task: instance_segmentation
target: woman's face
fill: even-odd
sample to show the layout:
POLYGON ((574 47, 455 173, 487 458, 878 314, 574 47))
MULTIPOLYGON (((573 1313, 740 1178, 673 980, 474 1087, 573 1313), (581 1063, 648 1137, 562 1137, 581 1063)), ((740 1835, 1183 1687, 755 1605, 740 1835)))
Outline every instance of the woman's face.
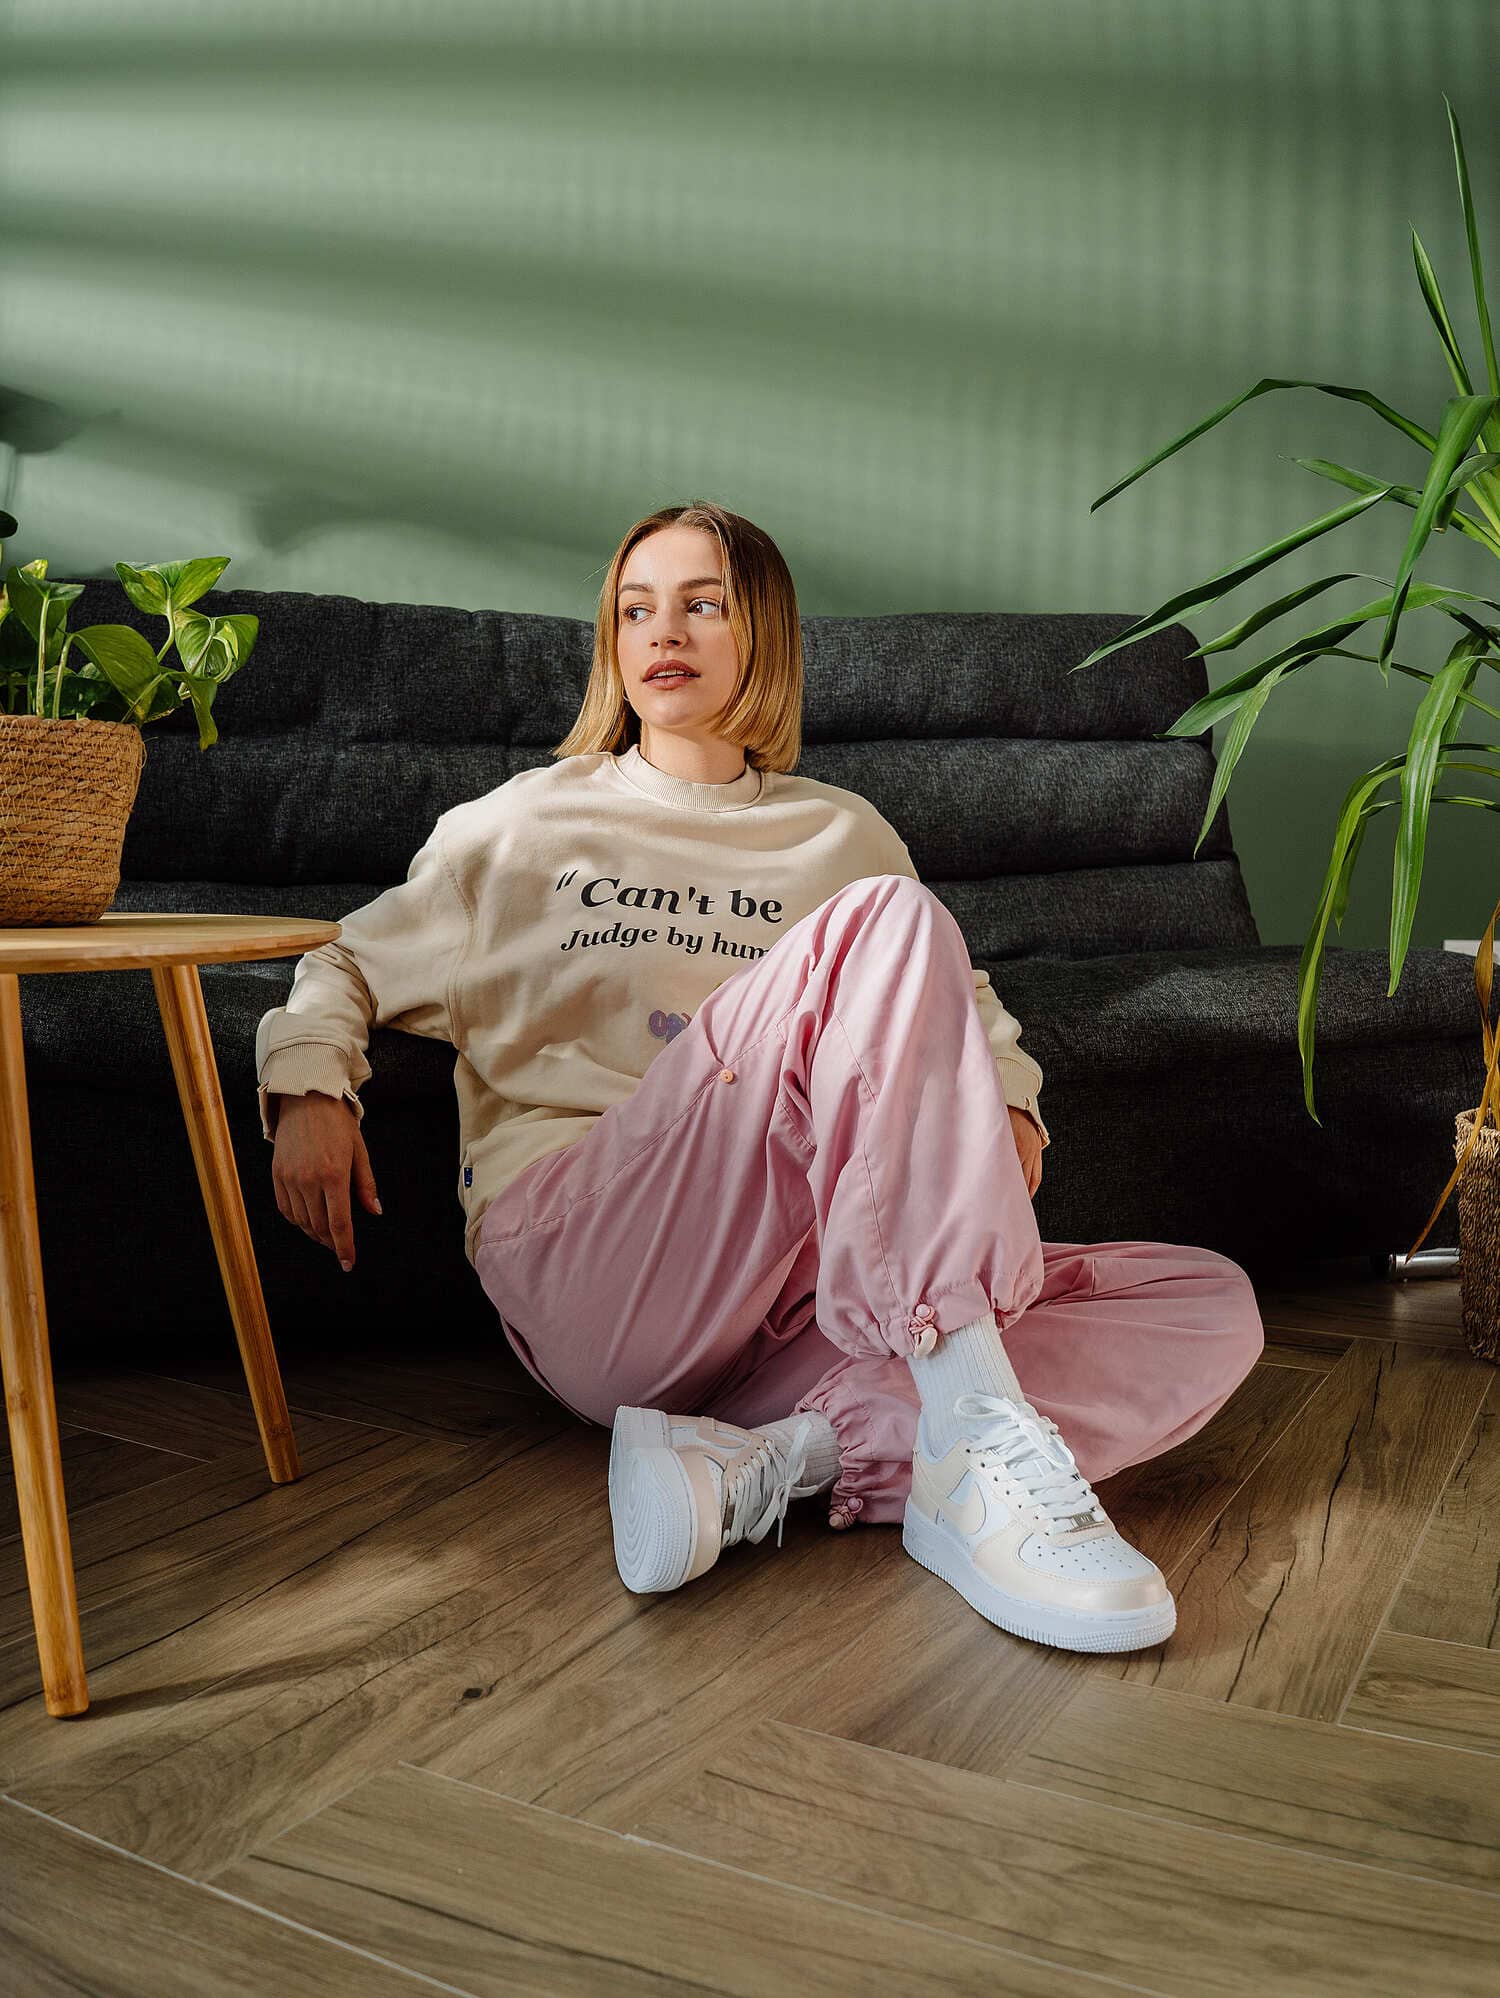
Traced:
POLYGON ((643 738, 654 729, 696 741, 719 740, 703 723, 729 701, 739 674, 738 650, 726 615, 721 553, 717 537, 708 530, 672 525, 643 538, 630 552, 620 581, 616 646, 627 699, 643 723, 643 738), (667 666, 685 669, 678 677, 663 680, 649 677, 667 666))

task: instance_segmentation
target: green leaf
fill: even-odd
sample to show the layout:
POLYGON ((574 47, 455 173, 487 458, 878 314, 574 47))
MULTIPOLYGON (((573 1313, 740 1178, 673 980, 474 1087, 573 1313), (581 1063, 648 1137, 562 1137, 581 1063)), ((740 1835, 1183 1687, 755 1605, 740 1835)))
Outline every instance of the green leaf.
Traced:
POLYGON ((169 598, 173 608, 180 611, 198 601, 215 583, 232 558, 225 557, 197 558, 156 565, 167 587, 169 598))
POLYGON ((1233 648, 1257 630, 1330 587, 1359 575, 1377 581, 1384 580, 1364 572, 1338 572, 1301 586, 1249 615, 1214 640, 1197 647, 1186 657, 1198 657, 1233 648))
POLYGON ((1351 848, 1363 813, 1383 808, 1369 803, 1373 791, 1392 774, 1402 760, 1396 756, 1358 778, 1347 793, 1339 817, 1333 847, 1314 918, 1299 960, 1298 989, 1298 1039, 1303 1067, 1305 1104, 1314 1121, 1320 1123, 1314 1108, 1312 1078, 1317 998, 1321 980, 1326 932, 1335 905, 1342 906, 1346 903, 1351 848))
POLYGON ((1390 680, 1385 663, 1391 652, 1414 566, 1432 531, 1433 522, 1449 478, 1458 463, 1465 457, 1476 434, 1500 402, 1500 395, 1454 397, 1445 402, 1442 423, 1417 510, 1397 574, 1391 608, 1377 657, 1385 681, 1390 680))
POLYGON ((187 611, 177 620, 174 636, 179 656, 186 666, 195 668, 209 643, 213 633, 213 620, 199 612, 187 611))
MULTIPOLYGON (((1231 713, 1264 676, 1284 666, 1295 671, 1316 658, 1338 651, 1339 642, 1368 622, 1387 613, 1392 598, 1389 593, 1314 629, 1238 674, 1194 704, 1164 733, 1167 738, 1193 736, 1203 733, 1231 713)), ((1415 582, 1411 589, 1411 609, 1446 606, 1445 599, 1458 594, 1451 587, 1415 582)))
POLYGON ((1179 594, 1132 624, 1119 636, 1067 670, 1074 672, 1099 662, 1117 650, 1196 612, 1281 558, 1285 554, 1323 535, 1377 503, 1389 489, 1381 488, 1374 493, 1355 500, 1273 542, 1203 582, 1179 594))
POLYGON ((248 660, 258 632, 258 618, 247 614, 226 614, 212 619, 190 610, 179 617, 176 642, 180 656, 188 666, 195 667, 218 680, 226 679, 248 660))
MULTIPOLYGON (((1466 591, 1452 584, 1440 586, 1439 594, 1441 598, 1455 598, 1482 603, 1493 609, 1500 610, 1500 600, 1491 599, 1483 595, 1466 591)), ((1411 608, 1417 607, 1416 599, 1420 586, 1413 585, 1411 608)))
POLYGON ((1401 809, 1393 868, 1390 943, 1391 980, 1387 996, 1395 993, 1408 950, 1424 861, 1429 802, 1441 749, 1448 744, 1464 716, 1457 696, 1471 687, 1480 662, 1475 654, 1483 650, 1483 641, 1468 633, 1456 641, 1443 667, 1437 672, 1414 717, 1401 778, 1401 809))
POLYGON ((1353 839, 1344 860, 1332 905, 1331 916, 1336 927, 1340 929, 1347 907, 1350 881, 1370 818, 1378 811, 1391 805, 1394 801, 1386 798, 1361 814, 1356 826, 1353 839))
POLYGON ((101 625, 86 628, 74 634, 74 640, 125 700, 131 720, 140 722, 150 718, 156 689, 164 681, 174 680, 178 675, 163 672, 148 641, 131 627, 120 625, 101 625))
POLYGON ((1208 833, 1254 724, 1271 692, 1286 668, 1279 665, 1252 689, 1240 704, 1232 726, 1218 757, 1212 787, 1200 830, 1193 849, 1194 858, 1208 833))
POLYGON ((51 580, 31 572, 26 568, 12 568, 6 583, 8 601, 33 639, 40 638, 43 607, 47 606, 47 624, 49 637, 61 630, 66 620, 57 617, 57 608, 73 602, 82 594, 84 585, 51 580))
POLYGON ((1148 459, 1092 503, 1090 511, 1096 510, 1156 465, 1225 418, 1242 404, 1263 393, 1289 388, 1314 388, 1337 397, 1362 402, 1425 449, 1431 451, 1437 442, 1425 429, 1403 416, 1369 391, 1306 379, 1262 378, 1253 387, 1224 405, 1148 459))
POLYGON ((232 558, 226 557, 200 558, 137 566, 117 561, 115 568, 131 599, 139 608, 153 615, 171 616, 194 603, 212 587, 232 558))
POLYGON ((1461 493, 1483 473, 1500 464, 1500 453, 1487 452, 1464 458, 1449 478, 1434 519, 1435 531, 1443 531, 1461 493))
POLYGON ((1414 226, 1411 230, 1414 260, 1420 286, 1430 314, 1438 330, 1455 384, 1464 395, 1472 394, 1472 385, 1448 315, 1437 278, 1414 226))
POLYGON ((1373 492, 1383 486, 1390 496, 1414 507, 1418 502, 1420 496, 1417 488, 1381 480, 1326 459, 1293 456, 1292 462, 1321 476, 1361 492, 1373 492))
MULTIPOLYGON (((1380 482, 1327 460, 1294 457, 1293 462, 1320 475, 1357 490, 1372 491, 1380 482)), ((1452 510, 1448 522, 1485 547, 1491 553, 1500 558, 1500 540, 1490 528, 1466 515, 1452 510)), ((1419 504, 1420 494, 1417 488, 1391 483, 1386 489, 1388 497, 1401 504, 1414 508, 1419 504)))
POLYGON ((51 580, 35 573, 36 564, 10 570, 6 583, 7 601, 32 639, 40 643, 44 612, 46 621, 46 661, 50 666, 59 658, 66 638, 67 607, 82 594, 84 585, 51 580))
POLYGON ((1491 391, 1500 394, 1500 373, 1497 369, 1496 353, 1484 289, 1481 256, 1469 178, 1458 121, 1452 105, 1445 93, 1444 99, 1448 114, 1466 233, 1477 312, 1486 360, 1487 378, 1491 391))
POLYGON ((155 615, 165 615, 167 610, 167 589, 159 571, 153 567, 136 568, 124 562, 115 562, 115 570, 132 602, 142 611, 155 615))
POLYGON ((242 613, 221 615, 217 620, 218 625, 232 633, 234 638, 233 655, 236 667, 243 666, 250 656, 258 639, 259 621, 258 616, 242 613))
POLYGON ((212 745, 218 738, 218 732, 211 713, 212 703, 221 681, 211 677, 187 672, 182 677, 193 703, 199 726, 200 751, 212 745))
MULTIPOLYGON (((1404 765, 1405 756, 1394 756, 1357 779, 1345 798, 1314 922, 1304 946, 1299 967, 1298 1036, 1303 1066, 1305 1103, 1317 1123, 1312 1084, 1317 996, 1321 979, 1327 923, 1336 914, 1340 919, 1347 905, 1348 886, 1366 819, 1400 801, 1396 799, 1373 800, 1373 791, 1404 765)), ((1473 749, 1500 754, 1500 744, 1450 743, 1449 749, 1473 749)), ((1461 802, 1499 810, 1496 801, 1438 797, 1431 802, 1461 802)), ((1439 760, 1441 767, 1486 769, 1444 754, 1439 760)))

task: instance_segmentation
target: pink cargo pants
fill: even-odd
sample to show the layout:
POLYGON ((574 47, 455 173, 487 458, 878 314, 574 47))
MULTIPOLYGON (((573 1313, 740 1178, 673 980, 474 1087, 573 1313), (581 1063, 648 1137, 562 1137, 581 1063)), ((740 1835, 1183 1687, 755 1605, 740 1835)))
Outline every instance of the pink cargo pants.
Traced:
POLYGON ((966 941, 953 916, 923 883, 889 873, 854 880, 792 926, 766 954, 728 977, 654 1060, 630 1097, 605 1111, 583 1138, 530 1164, 485 1210, 476 1253, 476 1271, 522 1363, 546 1390, 584 1420, 610 1425, 620 1404, 723 1417, 747 1427, 809 1408, 825 1413, 837 1436, 841 1471, 828 1501, 869 1524, 899 1522, 910 1483, 919 1397, 906 1355, 993 1308, 1017 1377, 1037 1410, 1053 1419, 1091 1483, 1159 1454, 1200 1430, 1245 1378, 1264 1347, 1263 1326, 1250 1280, 1237 1264, 1208 1248, 1141 1241, 1042 1243, 995 1063, 977 1007, 966 941))

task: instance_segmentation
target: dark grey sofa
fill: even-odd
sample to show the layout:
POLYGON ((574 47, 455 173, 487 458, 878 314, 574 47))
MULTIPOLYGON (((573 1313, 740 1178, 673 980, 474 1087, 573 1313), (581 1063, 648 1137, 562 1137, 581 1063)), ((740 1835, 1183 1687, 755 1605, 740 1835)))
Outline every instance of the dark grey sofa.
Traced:
MULTIPOLYGON (((861 792, 899 829, 923 878, 951 911, 1041 1066, 1050 1145, 1035 1210, 1045 1240, 1153 1239, 1210 1245, 1266 1277, 1286 1260, 1405 1251, 1453 1166, 1454 1113, 1478 1100, 1480 1067, 1472 959, 1434 949, 1412 950, 1392 999, 1384 951, 1330 948, 1318 1016, 1317 1127, 1305 1113, 1295 1033, 1298 945, 1261 945, 1222 808, 1198 858, 1190 857, 1215 768, 1210 739, 1155 740, 1208 686, 1191 633, 1179 626, 1079 674, 1067 669, 1134 620, 1130 614, 929 613, 805 620, 804 774, 861 792)), ((220 742, 201 753, 189 707, 155 725, 122 857, 118 910, 275 912, 336 920, 399 880, 440 811, 548 758, 576 716, 591 652, 592 625, 566 617, 364 602, 347 597, 229 590, 199 607, 260 617, 258 650, 216 701, 220 742)), ((232 1337, 148 972, 22 977, 21 990, 45 1279, 54 1350, 90 1350, 128 1329, 168 1347, 232 1337)), ((357 1207, 354 1275, 278 1215, 256 1106, 255 1029, 262 1012, 284 1001, 296 960, 204 967, 200 973, 273 1331, 358 1347, 362 1328, 495 1323, 463 1249, 451 1049, 380 1027, 371 1036, 364 1131, 385 1207, 379 1219, 357 1207)), ((121 622, 162 637, 113 580, 89 583, 70 622, 121 622)), ((1450 1198, 1426 1246, 1456 1243, 1456 1202, 1450 1198)))

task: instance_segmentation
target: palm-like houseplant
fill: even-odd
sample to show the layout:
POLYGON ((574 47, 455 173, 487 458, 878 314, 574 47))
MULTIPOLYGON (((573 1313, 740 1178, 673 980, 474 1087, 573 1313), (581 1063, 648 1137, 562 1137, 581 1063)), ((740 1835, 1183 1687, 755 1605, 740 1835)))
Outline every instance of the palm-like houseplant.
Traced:
MULTIPOLYGON (((1430 808, 1434 803, 1500 810, 1497 798, 1434 792, 1438 774, 1459 769, 1499 777, 1500 767, 1468 759, 1474 753, 1500 757, 1500 743, 1454 739, 1468 710, 1500 721, 1500 711, 1472 691, 1481 667, 1500 667, 1500 627, 1483 620, 1500 602, 1459 589, 1415 581, 1415 568, 1432 535, 1455 528, 1500 558, 1500 385, 1467 168, 1457 116, 1445 94, 1486 368, 1487 391, 1475 393, 1437 279, 1414 227, 1411 233, 1418 280, 1458 392, 1445 402, 1436 436, 1368 390, 1319 381, 1266 377, 1166 445, 1092 503, 1091 513, 1248 400, 1271 391, 1306 387, 1365 404, 1430 455, 1421 487, 1373 477, 1321 458, 1300 458, 1296 463, 1360 495, 1166 601, 1070 670, 1079 671, 1184 616, 1201 611, 1272 564, 1384 501, 1410 508, 1414 516, 1394 583, 1356 571, 1327 574, 1274 599, 1189 656, 1226 652, 1321 592, 1358 576, 1384 585, 1381 595, 1277 648, 1193 705, 1163 735, 1190 738, 1231 717, 1194 853, 1207 835, 1256 721, 1279 683, 1321 657, 1351 658, 1374 663, 1388 686, 1390 668, 1427 682, 1404 752, 1381 762, 1351 784, 1340 810, 1332 852, 1299 967, 1298 1024, 1306 1108, 1316 1123, 1312 1077, 1317 999, 1329 921, 1341 928, 1352 874, 1370 819, 1394 805, 1400 807, 1393 867, 1387 998, 1398 989, 1420 890, 1430 808), (1408 610, 1430 610, 1452 620, 1459 632, 1441 668, 1433 674, 1391 658, 1400 618, 1408 610), (1343 642, 1380 620, 1378 652, 1353 650, 1343 642), (1394 780, 1398 795, 1377 795, 1394 780)), ((1411 1253, 1426 1239, 1489 1117, 1500 1136, 1500 1038, 1488 1018, 1498 902, 1479 944, 1475 971, 1486 1071, 1481 1098, 1455 1168, 1411 1253)))

